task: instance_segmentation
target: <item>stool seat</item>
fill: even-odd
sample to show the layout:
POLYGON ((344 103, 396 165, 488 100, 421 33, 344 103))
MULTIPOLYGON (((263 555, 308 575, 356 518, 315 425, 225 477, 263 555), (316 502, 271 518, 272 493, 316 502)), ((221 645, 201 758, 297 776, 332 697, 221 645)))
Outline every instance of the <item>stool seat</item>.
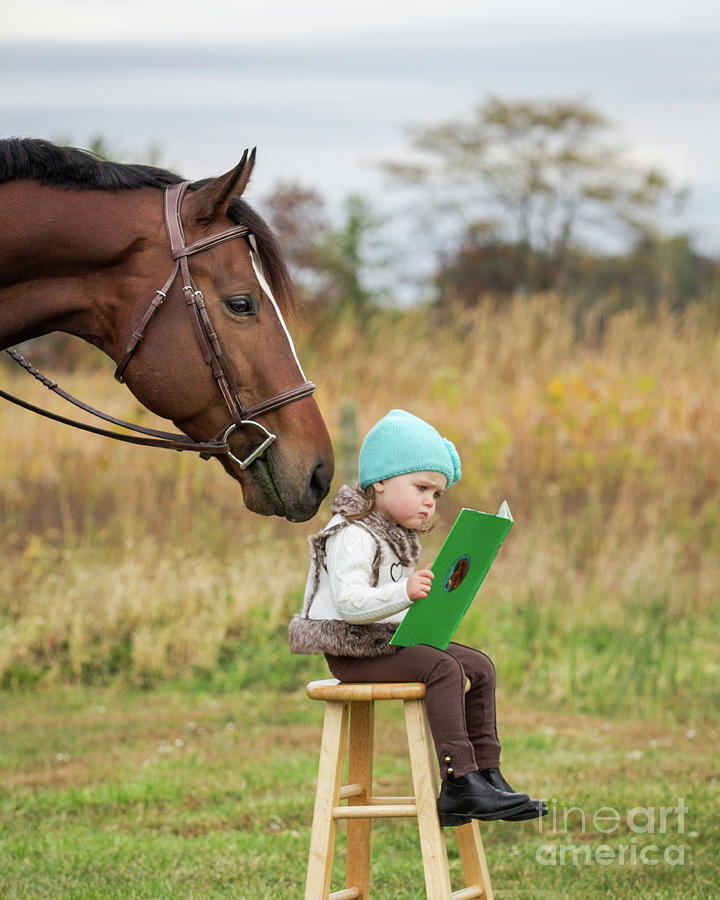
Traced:
POLYGON ((466 887, 452 892, 445 837, 437 815, 438 777, 434 751, 425 712, 425 684, 420 682, 364 683, 342 683, 335 678, 310 682, 306 688, 309 698, 326 702, 306 885, 305 900, 369 900, 371 823, 374 818, 412 817, 417 819, 427 900, 493 900, 493 893, 477 820, 454 828, 459 850, 466 887), (386 700, 400 700, 403 705, 414 796, 406 797, 377 797, 373 792, 374 703, 386 700), (344 889, 330 893, 336 826, 340 820, 347 820, 346 884, 344 889), (341 784, 347 755, 347 784, 341 784))
POLYGON ((423 699, 425 695, 425 684, 421 682, 365 683, 342 683, 336 679, 325 679, 311 682, 306 687, 307 694, 311 699, 329 701, 361 701, 423 699))

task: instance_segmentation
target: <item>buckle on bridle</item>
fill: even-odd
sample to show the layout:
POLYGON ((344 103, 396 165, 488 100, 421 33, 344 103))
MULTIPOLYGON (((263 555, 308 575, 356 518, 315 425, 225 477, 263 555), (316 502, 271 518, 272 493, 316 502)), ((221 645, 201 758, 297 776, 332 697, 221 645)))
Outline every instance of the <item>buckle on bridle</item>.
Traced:
MULTIPOLYGON (((260 430, 265 436, 261 444, 248 455, 245 460, 241 460, 232 453, 228 445, 227 455, 238 465, 241 470, 248 468, 255 460, 264 454, 267 449, 276 439, 276 435, 271 432, 259 423, 253 420, 241 420, 239 424, 241 426, 252 426, 260 430)), ((227 444, 229 436, 239 427, 237 423, 231 423, 222 436, 222 442, 227 444)))

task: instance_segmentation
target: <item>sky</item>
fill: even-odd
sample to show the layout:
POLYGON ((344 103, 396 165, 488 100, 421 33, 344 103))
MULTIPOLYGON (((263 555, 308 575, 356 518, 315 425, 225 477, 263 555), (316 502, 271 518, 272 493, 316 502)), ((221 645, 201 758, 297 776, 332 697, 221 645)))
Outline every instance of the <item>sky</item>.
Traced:
POLYGON ((343 2, 339 0, 267 0, 196 3, 160 0, 105 2, 27 0, 5 5, 0 13, 0 136, 38 136, 82 146, 101 133, 126 162, 145 155, 149 146, 160 146, 162 164, 193 180, 232 169, 246 146, 258 146, 258 162, 247 199, 257 202, 280 181, 295 181, 318 190, 333 207, 356 190, 380 202, 387 189, 377 163, 407 154, 409 127, 471 116, 473 108, 491 94, 506 99, 570 99, 589 103, 613 122, 613 136, 640 165, 660 167, 676 184, 690 187, 690 204, 678 227, 690 231, 703 251, 720 256, 720 176, 717 159, 720 142, 720 4, 695 0, 610 0, 572 4, 558 0, 476 0, 343 2))

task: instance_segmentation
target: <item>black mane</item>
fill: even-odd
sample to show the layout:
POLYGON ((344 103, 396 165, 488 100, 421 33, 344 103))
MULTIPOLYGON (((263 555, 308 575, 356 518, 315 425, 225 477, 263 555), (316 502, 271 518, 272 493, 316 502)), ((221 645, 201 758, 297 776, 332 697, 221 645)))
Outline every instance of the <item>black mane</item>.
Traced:
POLYGON ((243 199, 234 197, 228 208, 228 217, 237 224, 246 226, 255 237, 264 274, 281 307, 293 307, 295 299, 295 289, 282 253, 278 240, 268 225, 256 211, 243 199))
MULTIPOLYGON (((150 187, 161 189, 184 180, 176 174, 164 169, 144 164, 127 164, 104 160, 89 151, 72 147, 63 147, 42 139, 22 138, 0 139, 0 184, 19 179, 30 179, 45 185, 77 190, 121 191, 150 187)), ((293 301, 294 289, 276 237, 260 215, 241 198, 233 198, 228 210, 229 217, 238 225, 245 225, 254 234, 265 275, 280 304, 286 306, 293 301)), ((208 178, 189 185, 189 190, 194 190, 207 183, 208 178)))
POLYGON ((37 139, 9 138, 0 141, 0 183, 21 179, 32 179, 44 185, 62 187, 78 190, 98 190, 111 191, 153 187, 160 189, 183 180, 178 175, 163 169, 147 165, 118 163, 105 160, 88 151, 72 147, 62 147, 45 140, 37 139))

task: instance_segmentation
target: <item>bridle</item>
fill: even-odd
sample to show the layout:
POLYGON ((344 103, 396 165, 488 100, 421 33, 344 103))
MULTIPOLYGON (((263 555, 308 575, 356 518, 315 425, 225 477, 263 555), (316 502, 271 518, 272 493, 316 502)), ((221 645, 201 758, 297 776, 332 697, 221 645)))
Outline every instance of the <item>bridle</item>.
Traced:
POLYGON ((90 425, 52 413, 1 390, 0 396, 29 410, 65 424, 115 439, 136 444, 197 452, 204 458, 226 454, 242 469, 248 468, 278 437, 255 419, 283 406, 311 395, 316 386, 306 379, 279 307, 263 274, 254 236, 248 227, 241 225, 235 226, 186 245, 181 218, 182 200, 189 185, 187 181, 167 186, 164 198, 164 213, 174 266, 172 273, 161 289, 157 290, 132 334, 115 372, 116 379, 123 383, 126 370, 154 317, 164 302, 178 275, 182 278, 182 290, 195 337, 205 362, 209 367, 230 414, 230 420, 210 441, 200 442, 181 434, 174 434, 130 423, 96 409, 72 396, 36 369, 13 348, 7 350, 8 354, 34 377, 65 400, 101 419, 146 436, 123 434, 90 425), (304 383, 250 406, 244 405, 213 326, 202 294, 190 274, 188 260, 190 256, 239 237, 246 238, 256 279, 272 305, 285 334, 304 383), (241 460, 230 451, 229 438, 234 431, 249 427, 257 429, 263 440, 241 460))

